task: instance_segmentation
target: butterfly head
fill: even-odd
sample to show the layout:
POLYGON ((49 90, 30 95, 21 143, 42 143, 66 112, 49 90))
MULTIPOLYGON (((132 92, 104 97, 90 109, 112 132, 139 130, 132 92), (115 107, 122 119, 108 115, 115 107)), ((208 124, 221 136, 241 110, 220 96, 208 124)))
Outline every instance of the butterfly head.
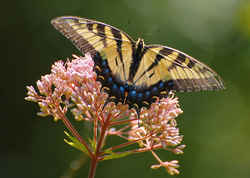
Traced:
POLYGON ((144 48, 144 40, 140 38, 139 37, 136 43, 136 48, 139 49, 137 48, 142 49, 144 48))

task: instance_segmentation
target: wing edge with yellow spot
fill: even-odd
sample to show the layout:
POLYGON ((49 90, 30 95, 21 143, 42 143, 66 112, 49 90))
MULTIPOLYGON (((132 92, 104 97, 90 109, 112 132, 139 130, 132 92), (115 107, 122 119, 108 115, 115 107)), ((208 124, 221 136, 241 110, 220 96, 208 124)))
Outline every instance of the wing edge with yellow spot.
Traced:
MULTIPOLYGON (((163 66, 170 74, 174 83, 173 89, 180 92, 204 91, 209 90, 220 90, 225 89, 223 80, 217 73, 205 64, 190 56, 180 51, 170 47, 159 45, 147 45, 148 50, 152 51, 156 53, 159 61, 165 60, 171 63, 171 66, 167 65, 163 66)), ((155 63, 156 59, 153 59, 155 63)))

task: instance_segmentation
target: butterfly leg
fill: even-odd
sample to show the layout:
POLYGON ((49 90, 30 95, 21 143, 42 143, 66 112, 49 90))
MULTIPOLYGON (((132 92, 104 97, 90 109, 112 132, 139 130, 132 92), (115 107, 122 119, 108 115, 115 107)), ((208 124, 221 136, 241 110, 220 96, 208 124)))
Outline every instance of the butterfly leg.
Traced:
POLYGON ((138 125, 138 129, 140 126, 139 120, 140 118, 140 109, 137 104, 133 104, 133 108, 134 108, 137 114, 138 125))
POLYGON ((117 99, 116 98, 112 96, 113 97, 108 97, 104 103, 103 107, 102 108, 103 111, 104 109, 108 103, 112 102, 117 103, 117 99))

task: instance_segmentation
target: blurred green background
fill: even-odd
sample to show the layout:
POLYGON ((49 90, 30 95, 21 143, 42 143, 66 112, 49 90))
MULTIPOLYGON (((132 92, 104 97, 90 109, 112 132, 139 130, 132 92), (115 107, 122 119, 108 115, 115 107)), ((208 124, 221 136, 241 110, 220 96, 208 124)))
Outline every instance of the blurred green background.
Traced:
MULTIPOLYGON (((184 112, 179 118, 179 126, 184 137, 184 142, 187 146, 183 155, 177 156, 162 152, 161 158, 165 160, 178 159, 181 165, 179 178, 250 178, 250 172, 250 18, 250 1, 232 0, 144 0, 108 0, 104 1, 90 0, 45 0, 15 1, 5 1, 0 12, 2 19, 0 24, 1 36, 1 94, 1 123, 0 133, 1 137, 0 156, 0 177, 6 178, 19 177, 53 178, 62 176, 69 167, 71 161, 79 157, 80 153, 65 144, 63 140, 65 127, 60 123, 55 123, 49 118, 41 118, 35 115, 39 108, 34 104, 23 100, 26 95, 25 86, 33 84, 43 75, 49 72, 51 64, 56 60, 69 58, 72 53, 80 54, 73 45, 54 29, 50 24, 50 20, 54 17, 65 15, 79 16, 98 20, 115 26, 130 34, 135 40, 139 37, 144 38, 146 43, 167 45, 185 52, 210 66, 221 75, 225 82, 227 90, 218 92, 178 93, 181 106, 184 112)), ((98 165, 96 178, 137 177, 149 178, 154 177, 173 177, 166 173, 164 169, 153 171, 148 167, 155 162, 150 153, 133 155, 126 158, 103 162, 98 165)), ((88 177, 88 161, 77 173, 76 177, 88 177)))

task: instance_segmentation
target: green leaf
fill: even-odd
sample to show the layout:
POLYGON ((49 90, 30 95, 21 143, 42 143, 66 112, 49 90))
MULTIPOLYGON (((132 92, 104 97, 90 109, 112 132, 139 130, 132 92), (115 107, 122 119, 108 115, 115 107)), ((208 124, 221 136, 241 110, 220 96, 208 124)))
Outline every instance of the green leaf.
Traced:
POLYGON ((83 152, 89 156, 88 152, 84 145, 79 142, 76 138, 72 136, 68 133, 65 131, 63 132, 67 135, 66 136, 71 140, 69 141, 66 139, 63 140, 69 145, 83 152))
POLYGON ((103 160, 117 159, 120 158, 127 156, 131 154, 133 154, 133 152, 125 151, 127 152, 113 152, 109 150, 105 150, 104 152, 109 154, 107 155, 105 155, 103 160))
POLYGON ((96 142, 95 142, 91 139, 89 139, 89 144, 90 142, 91 147, 95 152, 96 150, 96 142))

